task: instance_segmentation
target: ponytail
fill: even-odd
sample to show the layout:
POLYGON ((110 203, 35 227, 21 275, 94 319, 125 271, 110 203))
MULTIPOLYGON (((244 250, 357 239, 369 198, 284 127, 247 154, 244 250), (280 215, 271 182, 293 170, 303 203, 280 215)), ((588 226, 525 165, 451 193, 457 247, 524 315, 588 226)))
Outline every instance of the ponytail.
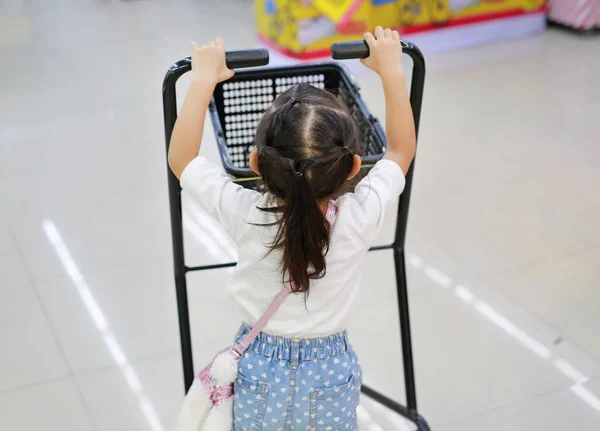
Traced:
POLYGON ((320 208, 320 202, 333 198, 346 182, 354 163, 354 155, 360 147, 360 135, 352 117, 343 104, 330 94, 306 84, 298 84, 277 98, 263 116, 258 126, 254 142, 258 151, 258 170, 269 192, 277 198, 277 205, 259 209, 267 212, 281 214, 277 221, 270 225, 279 227, 268 252, 281 251, 281 266, 283 282, 292 282, 293 291, 308 296, 311 279, 322 278, 326 273, 326 256, 329 250, 331 226, 320 208))
POLYGON ((320 209, 318 199, 308 179, 308 175, 303 164, 281 156, 278 150, 271 147, 263 147, 259 155, 259 167, 263 166, 268 169, 261 169, 265 183, 274 189, 270 191, 283 199, 278 206, 273 208, 261 208, 265 211, 281 213, 281 217, 277 223, 279 228, 269 251, 282 250, 282 271, 285 281, 293 282, 293 291, 308 294, 310 279, 323 277, 326 271, 325 258, 329 248, 329 239, 330 225, 320 209))
POLYGON ((326 271, 325 256, 329 250, 330 226, 322 212, 313 190, 306 177, 302 172, 292 174, 294 178, 289 183, 288 199, 283 204, 282 222, 275 242, 280 243, 283 250, 283 256, 282 260, 284 272, 294 284, 294 291, 308 293, 310 278, 320 278, 324 276, 326 271))

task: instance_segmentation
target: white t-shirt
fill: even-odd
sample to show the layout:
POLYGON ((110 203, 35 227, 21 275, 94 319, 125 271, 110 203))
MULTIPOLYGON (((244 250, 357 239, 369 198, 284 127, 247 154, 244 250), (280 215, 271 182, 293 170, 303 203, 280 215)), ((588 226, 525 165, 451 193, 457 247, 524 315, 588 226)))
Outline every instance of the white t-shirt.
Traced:
MULTIPOLYGON (((346 193, 335 201, 338 211, 331 230, 330 248, 326 258, 326 275, 322 279, 311 280, 310 291, 306 304, 304 294, 290 295, 264 329, 265 333, 292 338, 310 338, 326 336, 343 331, 347 328, 361 282, 365 255, 375 238, 381 225, 386 210, 402 192, 405 184, 404 174, 396 163, 385 159, 378 162, 356 187, 353 193, 346 193)), ((243 322, 253 325, 265 311, 282 286, 281 262, 281 251, 275 251, 267 256, 268 247, 273 241, 277 228, 256 225, 272 223, 280 215, 261 211, 258 207, 268 206, 272 200, 269 195, 246 189, 236 184, 216 165, 209 162, 203 157, 198 157, 188 164, 181 176, 181 187, 189 194, 210 214, 223 225, 226 231, 237 244, 239 259, 231 280, 230 293, 235 310, 243 322)))

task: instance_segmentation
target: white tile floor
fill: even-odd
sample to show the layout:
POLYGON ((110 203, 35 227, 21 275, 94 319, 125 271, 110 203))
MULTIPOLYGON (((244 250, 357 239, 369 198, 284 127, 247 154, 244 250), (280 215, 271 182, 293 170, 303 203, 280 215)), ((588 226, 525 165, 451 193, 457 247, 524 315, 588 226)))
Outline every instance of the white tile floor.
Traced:
MULTIPOLYGON (((163 73, 172 62, 187 55, 189 40, 225 35, 230 49, 255 47, 256 39, 246 0, 221 1, 1 1, 0 16, 26 24, 15 32, 0 29, 0 158, 3 162, 0 171, 0 430, 170 430, 182 397, 182 382, 172 275, 160 90, 163 73)), ((598 119, 600 41, 551 31, 532 39, 428 57, 429 70, 408 235, 410 300, 420 409, 435 431, 600 430, 600 226, 598 119)), ((361 304, 352 332, 369 384, 400 400, 404 399, 391 255, 381 252, 370 255, 361 304)), ((232 336, 236 326, 223 289, 230 273, 224 270, 192 275, 190 296, 197 365, 202 363, 232 336), (224 324, 207 335, 203 327, 211 323, 217 309, 224 324)), ((236 253, 214 228, 211 243, 204 235, 211 222, 186 204, 188 263, 228 261, 236 253)), ((390 412, 365 400, 361 418, 367 430, 410 429, 390 412)), ((365 99, 376 114, 383 118, 382 94, 371 74, 356 69, 365 99)), ((206 142, 202 151, 216 159, 214 143, 206 142)), ((389 242, 393 226, 389 222, 379 242, 389 242)))

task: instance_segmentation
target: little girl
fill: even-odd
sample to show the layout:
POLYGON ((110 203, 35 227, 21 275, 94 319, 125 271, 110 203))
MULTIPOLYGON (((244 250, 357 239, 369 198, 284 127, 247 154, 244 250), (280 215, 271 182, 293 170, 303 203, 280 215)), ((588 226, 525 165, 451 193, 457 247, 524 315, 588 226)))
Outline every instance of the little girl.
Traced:
POLYGON ((360 285, 365 255, 376 236, 386 210, 404 189, 404 177, 415 154, 415 130, 401 62, 402 50, 397 32, 378 27, 373 34, 365 34, 371 55, 362 62, 381 76, 386 100, 387 149, 384 157, 351 192, 344 193, 344 187, 361 169, 361 144, 356 124, 344 104, 332 94, 305 84, 295 85, 277 98, 261 119, 255 137, 256 150, 250 154, 250 166, 263 180, 269 192, 264 194, 235 185, 217 166, 198 156, 206 112, 216 84, 233 76, 234 72, 226 67, 223 40, 219 39, 200 48, 193 42, 192 81, 171 138, 168 163, 184 189, 223 226, 238 246, 239 261, 232 278, 230 290, 234 306, 243 323, 235 340, 243 338, 264 312, 285 283, 289 283, 292 292, 239 362, 239 372, 234 389, 234 431, 358 430, 356 413, 363 373, 346 333, 360 285))

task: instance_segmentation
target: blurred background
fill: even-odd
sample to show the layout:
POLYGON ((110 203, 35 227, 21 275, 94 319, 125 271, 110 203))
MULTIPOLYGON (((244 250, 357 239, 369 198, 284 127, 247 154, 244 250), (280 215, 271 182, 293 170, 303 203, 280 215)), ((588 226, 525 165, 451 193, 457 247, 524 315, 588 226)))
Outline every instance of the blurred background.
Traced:
MULTIPOLYGON (((600 430, 600 203, 599 136, 600 4, 599 0, 371 0, 340 2, 324 0, 0 0, 0 425, 1 430, 102 431, 171 430, 184 394, 173 273, 161 91, 162 79, 170 65, 189 54, 189 42, 224 37, 227 49, 270 48, 272 64, 326 61, 331 42, 356 39, 377 25, 392 26, 423 49, 428 68, 406 243, 410 306, 419 410, 435 431, 600 430)), ((351 331, 369 385, 404 404, 405 399, 392 252, 369 253, 359 310, 351 331)), ((229 307, 226 287, 231 269, 197 272, 188 277, 194 356, 197 368, 230 341, 239 323, 229 307)), ((186 263, 193 266, 235 260, 234 244, 208 216, 184 198, 186 263)), ((414 424, 365 398, 359 411, 361 430, 415 430, 414 424)), ((383 121, 385 112, 379 80, 355 61, 347 63, 370 110, 383 121)), ((211 126, 207 124, 202 153, 215 161, 219 160, 211 126)), ((377 243, 391 243, 395 221, 392 212, 377 243)), ((179 85, 180 95, 188 86, 184 75, 179 85)))

